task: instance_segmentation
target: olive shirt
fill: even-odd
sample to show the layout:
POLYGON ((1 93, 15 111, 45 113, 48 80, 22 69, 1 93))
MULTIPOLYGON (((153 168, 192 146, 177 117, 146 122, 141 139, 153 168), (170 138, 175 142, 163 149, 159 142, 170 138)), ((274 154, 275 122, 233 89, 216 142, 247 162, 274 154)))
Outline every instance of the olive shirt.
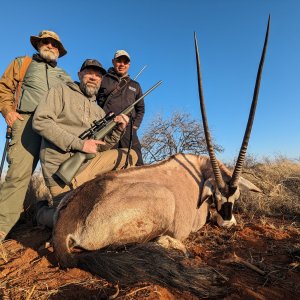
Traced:
MULTIPOLYGON (((57 185, 57 179, 53 176, 63 162, 71 156, 77 151, 82 151, 84 143, 78 136, 92 125, 93 121, 98 120, 104 117, 105 113, 102 108, 97 105, 95 96, 90 98, 86 97, 81 91, 78 83, 69 82, 65 85, 59 85, 50 89, 47 96, 39 104, 34 115, 33 122, 33 129, 43 137, 41 148, 40 158, 44 177, 48 187, 57 185)), ((120 139, 122 132, 117 126, 113 131, 104 138, 106 145, 99 145, 99 152, 107 150, 113 147, 120 139)), ((85 168, 88 163, 86 163, 79 172, 85 168)))

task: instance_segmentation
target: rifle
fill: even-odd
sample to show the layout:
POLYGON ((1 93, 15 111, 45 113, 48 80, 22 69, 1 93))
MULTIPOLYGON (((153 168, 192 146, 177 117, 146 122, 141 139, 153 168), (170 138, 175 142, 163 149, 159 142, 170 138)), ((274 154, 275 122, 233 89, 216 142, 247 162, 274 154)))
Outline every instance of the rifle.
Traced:
MULTIPOLYGON (((91 154, 81 152, 77 152, 61 164, 59 168, 56 172, 55 175, 61 179, 66 185, 69 185, 83 163, 87 160, 91 158, 91 154)), ((112 131, 117 124, 112 118, 106 122, 104 126, 100 126, 101 128, 97 132, 95 126, 92 126, 93 130, 88 129, 79 136, 89 137, 91 132, 94 139, 100 140, 105 137, 108 133, 112 131)), ((163 82, 159 81, 133 103, 123 110, 120 114, 128 115, 134 108, 134 106, 158 86, 163 82)), ((98 122, 103 123, 103 118, 98 122)), ((98 121, 94 121, 94 124, 98 121)))
POLYGON ((79 138, 83 140, 86 139, 95 139, 96 137, 96 133, 105 127, 108 123, 109 122, 115 118, 115 114, 112 112, 108 112, 105 117, 99 120, 97 120, 93 121, 93 125, 88 129, 79 135, 79 138))
POLYGON ((139 72, 135 77, 133 80, 136 80, 143 71, 147 66, 146 64, 139 72))
POLYGON ((10 139, 11 139, 12 135, 11 131, 11 127, 7 126, 6 137, 6 142, 4 148, 1 162, 0 171, 0 182, 1 180, 3 167, 6 156, 7 151, 10 139))

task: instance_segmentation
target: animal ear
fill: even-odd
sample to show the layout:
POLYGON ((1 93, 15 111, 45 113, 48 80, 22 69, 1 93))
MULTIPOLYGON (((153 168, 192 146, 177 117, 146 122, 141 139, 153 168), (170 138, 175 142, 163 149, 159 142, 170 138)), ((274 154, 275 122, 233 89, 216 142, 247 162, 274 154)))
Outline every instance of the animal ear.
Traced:
POLYGON ((213 188, 214 190, 212 179, 207 179, 204 183, 202 190, 201 195, 198 201, 197 208, 199 208, 204 201, 208 200, 213 194, 213 188))
POLYGON ((239 182, 239 187, 241 191, 249 190, 252 191, 262 193, 262 190, 260 189, 255 185, 248 180, 242 177, 240 177, 239 182))

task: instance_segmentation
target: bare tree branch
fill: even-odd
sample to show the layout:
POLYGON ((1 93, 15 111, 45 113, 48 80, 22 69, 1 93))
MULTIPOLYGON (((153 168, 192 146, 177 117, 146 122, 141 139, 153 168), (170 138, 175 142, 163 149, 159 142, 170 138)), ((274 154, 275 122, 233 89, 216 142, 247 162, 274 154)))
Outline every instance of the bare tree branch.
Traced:
MULTIPOLYGON (((159 115, 154 118, 146 130, 141 140, 143 156, 146 163, 151 163, 159 161, 177 153, 187 153, 202 154, 207 153, 206 147, 206 143, 202 126, 199 122, 193 119, 190 114, 174 112, 169 119, 164 119, 159 115)), ((215 152, 221 152, 224 150, 220 145, 214 144, 215 152)))

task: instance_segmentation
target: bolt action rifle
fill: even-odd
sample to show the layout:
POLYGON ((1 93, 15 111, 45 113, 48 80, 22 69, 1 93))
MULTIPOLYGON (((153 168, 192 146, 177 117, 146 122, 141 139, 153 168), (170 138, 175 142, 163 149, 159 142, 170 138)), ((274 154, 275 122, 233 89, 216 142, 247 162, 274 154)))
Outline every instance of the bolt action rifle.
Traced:
POLYGON ((1 180, 2 174, 4 163, 6 156, 7 151, 10 139, 12 138, 12 134, 11 127, 7 126, 6 136, 6 140, 4 148, 1 162, 0 171, 0 182, 1 180))
MULTIPOLYGON (((59 177, 66 185, 70 185, 71 182, 74 177, 84 162, 91 159, 91 154, 81 152, 77 152, 61 164, 59 168, 56 172, 55 175, 59 177)), ((94 121, 92 127, 84 132, 78 137, 83 138, 92 138, 98 140, 103 139, 108 133, 112 131, 117 124, 114 120, 114 116, 108 114, 102 119, 98 121, 94 121)), ((163 82, 159 81, 138 99, 133 103, 123 110, 120 114, 128 115, 135 108, 133 107, 158 86, 163 82)))

